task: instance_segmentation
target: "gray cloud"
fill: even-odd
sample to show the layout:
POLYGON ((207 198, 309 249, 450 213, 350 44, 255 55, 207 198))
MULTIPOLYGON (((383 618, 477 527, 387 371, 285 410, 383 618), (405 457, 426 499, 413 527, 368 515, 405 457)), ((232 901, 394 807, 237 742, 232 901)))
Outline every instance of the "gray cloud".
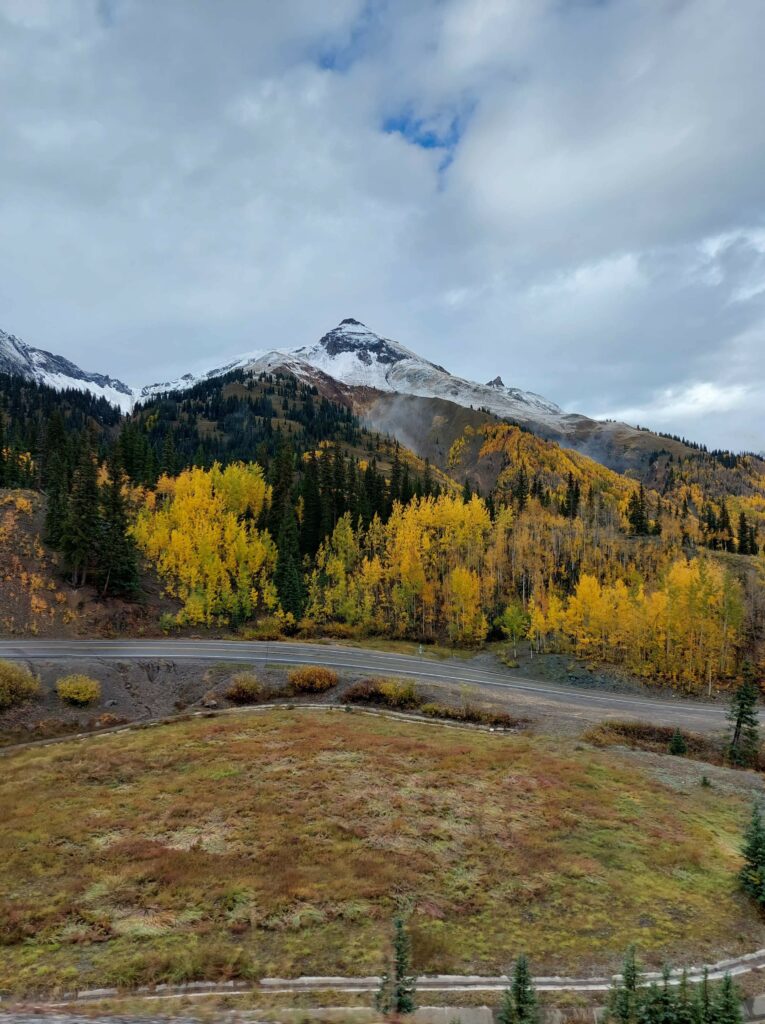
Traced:
POLYGON ((765 85, 759 49, 765 34, 765 6, 758 1, 679 0, 590 2, 583 0, 335 0, 329 5, 306 0, 198 0, 0 0, 0 326, 82 363, 141 383, 262 346, 307 343, 348 314, 466 376, 509 380, 585 412, 621 415, 720 445, 765 448, 765 85))

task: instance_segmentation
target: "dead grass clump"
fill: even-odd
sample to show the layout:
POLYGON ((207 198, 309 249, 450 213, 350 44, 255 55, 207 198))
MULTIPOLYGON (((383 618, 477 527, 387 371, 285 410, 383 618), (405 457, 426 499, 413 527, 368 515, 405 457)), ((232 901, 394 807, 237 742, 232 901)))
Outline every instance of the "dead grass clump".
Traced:
POLYGON ((40 689, 39 680, 30 672, 21 666, 11 662, 0 661, 0 711, 16 706, 39 695, 40 689))
POLYGON ((403 680, 380 677, 374 677, 357 682, 350 687, 344 695, 346 700, 353 703, 377 705, 399 710, 413 710, 423 706, 424 698, 417 693, 415 682, 408 680, 403 680))
POLYGON ((288 675, 288 680, 293 691, 297 693, 322 693, 336 686, 338 682, 338 674, 333 670, 319 666, 308 666, 291 670, 288 675))
POLYGON ((56 684, 56 691, 59 697, 67 703, 79 706, 84 706, 95 703, 101 698, 101 685, 99 681, 83 674, 75 674, 60 678, 56 684))
MULTIPOLYGON (((632 748, 662 753, 667 753, 676 729, 671 727, 626 720, 603 721, 584 732, 583 739, 597 746, 604 747, 615 745, 624 745, 632 748)), ((687 746, 687 754, 690 758, 716 764, 723 764, 723 753, 719 744, 706 736, 681 730, 681 734, 687 746)))
POLYGON ((420 706, 421 713, 431 717, 487 726, 502 729, 517 729, 528 723, 528 719, 514 716, 504 711, 485 709, 469 704, 458 707, 454 707, 440 703, 430 702, 420 706))
POLYGON ((256 674, 252 672, 241 672, 233 677, 228 688, 225 693, 225 697, 231 702, 240 705, 244 705, 257 702, 263 698, 264 689, 256 674))

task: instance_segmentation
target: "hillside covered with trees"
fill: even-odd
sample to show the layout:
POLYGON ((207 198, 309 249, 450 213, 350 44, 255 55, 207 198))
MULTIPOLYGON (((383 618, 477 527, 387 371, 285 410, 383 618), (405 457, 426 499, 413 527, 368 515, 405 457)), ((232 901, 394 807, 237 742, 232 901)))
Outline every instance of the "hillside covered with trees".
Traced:
POLYGON ((27 487, 46 496, 44 540, 56 552, 71 587, 93 585, 101 595, 139 601, 147 567, 177 603, 174 623, 240 629, 266 616, 278 630, 373 635, 468 645, 502 637, 527 642, 535 653, 557 649, 690 690, 728 684, 738 677, 745 656, 758 661, 765 618, 759 534, 765 494, 759 459, 698 451, 687 459, 658 451, 644 481, 623 475, 512 424, 468 425, 449 451, 448 466, 462 486, 392 439, 371 433, 350 410, 287 375, 232 375, 139 405, 129 417, 79 391, 60 393, 10 377, 0 379, 0 487, 27 487), (493 463, 496 483, 485 496, 474 492, 466 468, 478 459, 493 463))

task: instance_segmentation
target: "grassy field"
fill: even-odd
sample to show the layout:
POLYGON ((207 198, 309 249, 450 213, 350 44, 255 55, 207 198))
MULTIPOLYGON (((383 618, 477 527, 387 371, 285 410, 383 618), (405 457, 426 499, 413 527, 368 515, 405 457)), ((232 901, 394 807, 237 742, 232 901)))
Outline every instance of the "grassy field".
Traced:
POLYGON ((737 850, 749 807, 744 799, 695 786, 682 793, 642 773, 633 760, 541 736, 488 734, 371 718, 359 713, 280 711, 213 720, 206 719, 19 752, 3 758, 0 788, 0 990, 15 991, 302 973, 373 973, 379 970, 394 910, 411 912, 417 970, 450 972, 503 970, 516 953, 525 949, 537 970, 592 971, 615 964, 633 940, 655 962, 712 959, 765 945, 763 923, 736 891, 737 850))

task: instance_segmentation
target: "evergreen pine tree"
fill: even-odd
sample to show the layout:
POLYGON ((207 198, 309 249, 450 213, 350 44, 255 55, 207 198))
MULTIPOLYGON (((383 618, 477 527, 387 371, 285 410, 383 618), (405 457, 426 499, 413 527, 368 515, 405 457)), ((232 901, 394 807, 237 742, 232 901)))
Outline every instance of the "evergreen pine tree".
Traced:
POLYGON ((669 745, 669 754, 681 756, 687 754, 687 744, 679 728, 676 728, 671 738, 669 745))
POLYGON ((433 485, 432 469, 429 459, 425 457, 424 464, 424 470, 422 484, 422 492, 424 496, 428 496, 432 493, 433 485))
POLYGON ((675 1015, 676 1005, 675 995, 670 986, 670 982, 671 972, 669 966, 665 964, 662 970, 662 984, 659 990, 655 1006, 655 1013, 658 1019, 658 1024, 675 1024, 675 1015))
POLYGON ((675 1001, 674 1012, 674 1024, 696 1024, 696 1019, 694 1003, 690 991, 688 981, 687 972, 684 970, 682 974, 675 1001))
POLYGON ((517 1024, 537 1024, 539 1016, 538 1005, 527 957, 522 954, 516 961, 511 989, 516 1012, 516 1018, 517 1024))
POLYGON ((646 498, 644 488, 641 481, 638 491, 631 494, 628 504, 627 511, 627 515, 630 525, 632 534, 636 536, 642 536, 647 535, 649 531, 649 527, 646 498))
POLYGON ((741 511, 739 515, 738 528, 738 554, 750 554, 754 553, 750 549, 750 531, 745 512, 741 511))
POLYGON ((138 556, 136 544, 128 532, 129 523, 125 501, 122 491, 123 483, 122 474, 117 463, 113 460, 109 468, 110 475, 103 498, 103 511, 104 527, 102 535, 102 548, 99 559, 101 572, 103 576, 103 592, 126 597, 135 597, 139 590, 138 556))
POLYGON ((296 620, 301 617, 305 601, 305 596, 302 576, 297 523, 293 508, 289 506, 285 509, 277 540, 278 555, 274 576, 274 582, 283 611, 292 614, 296 620))
POLYGON ((301 487, 301 493, 303 500, 303 515, 300 534, 300 545, 302 553, 314 557, 322 540, 321 525, 321 496, 319 488, 319 470, 316 456, 313 451, 306 462, 301 487))
POLYGON ((518 1024, 518 1021, 513 993, 511 987, 508 986, 503 992, 502 1001, 497 1016, 498 1024, 518 1024))
POLYGON ((695 994, 694 1009, 694 1016, 695 1024, 712 1024, 713 1016, 712 993, 709 982, 709 972, 706 966, 703 971, 702 981, 698 986, 695 994))
POLYGON ((89 437, 82 444, 80 459, 73 480, 72 489, 67 508, 66 518, 60 540, 60 545, 68 569, 71 573, 73 586, 86 585, 89 571, 96 566, 98 553, 101 549, 102 523, 100 511, 100 499, 97 476, 97 467, 89 437))
POLYGON ((713 998, 712 1011, 714 1024, 743 1024, 743 1017, 741 999, 740 995, 730 975, 726 973, 713 998))
POLYGON ((272 490, 271 504, 267 514, 267 526, 273 538, 278 538, 287 510, 292 504, 293 473, 294 453, 288 441, 281 441, 273 463, 271 476, 272 490))
POLYGON ((47 498, 44 534, 47 543, 55 549, 60 549, 67 521, 68 507, 68 494, 66 482, 66 468, 63 463, 49 473, 47 487, 47 498))
POLYGON ((728 718, 732 728, 732 733, 728 748, 728 757, 732 764, 747 767, 755 765, 759 754, 759 722, 757 708, 759 697, 759 687, 755 681, 751 664, 747 662, 744 667, 744 678, 740 687, 734 692, 728 713, 728 718))
POLYGON ((718 530, 721 536, 720 538, 722 549, 733 553, 736 547, 733 536, 733 532, 729 514, 726 502, 724 500, 721 505, 720 513, 718 521, 718 530))
POLYGON ((513 495, 517 505, 519 512, 523 511, 528 501, 529 493, 529 486, 528 475, 524 464, 522 462, 516 476, 513 488, 513 495))
POLYGON ((638 1002, 638 989, 640 981, 640 976, 634 947, 630 946, 627 951, 623 964, 621 981, 611 989, 609 999, 609 1017, 615 1020, 620 1024, 634 1024, 636 1017, 638 1002))
POLYGON ((165 475, 171 477, 175 475, 177 471, 177 457, 174 438, 172 431, 168 429, 164 436, 160 466, 160 475, 165 475))
POLYGON ((739 875, 740 884, 744 891, 758 903, 761 907, 765 907, 765 825, 759 803, 755 802, 749 824, 745 833, 743 850, 744 863, 739 875))
POLYGON ((383 972, 380 988, 375 999, 376 1008, 382 1013, 405 1014, 413 1013, 415 1009, 416 978, 411 975, 411 947, 409 938, 402 918, 398 917, 394 919, 393 960, 393 973, 383 972))

